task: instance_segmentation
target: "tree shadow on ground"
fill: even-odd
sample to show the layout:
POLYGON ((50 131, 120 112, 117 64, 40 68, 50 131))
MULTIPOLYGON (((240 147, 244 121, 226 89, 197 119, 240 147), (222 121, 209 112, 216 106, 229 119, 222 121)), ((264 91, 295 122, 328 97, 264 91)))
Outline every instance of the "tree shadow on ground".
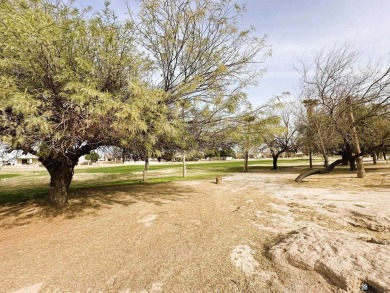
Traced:
MULTIPOLYGON (((298 174, 308 169, 308 167, 304 166, 279 166, 276 170, 271 168, 273 167, 271 166, 257 165, 252 165, 254 166, 249 166, 248 171, 248 173, 266 173, 270 174, 275 173, 275 174, 282 173, 287 173, 298 174)), ((315 168, 321 168, 321 166, 315 166, 315 168)))
MULTIPOLYGON (((344 166, 345 165, 339 165, 335 169, 328 173, 322 174, 315 174, 308 177, 304 179, 301 183, 305 182, 312 179, 327 179, 330 174, 337 175, 344 175, 348 175, 348 178, 357 178, 357 170, 350 170, 348 165, 344 166)), ((310 170, 307 166, 282 166, 277 168, 279 170, 271 170, 271 172, 277 172, 284 173, 284 172, 288 173, 297 174, 297 175, 310 170)), ((389 174, 389 166, 385 165, 384 166, 369 164, 365 164, 365 171, 367 175, 371 174, 384 173, 389 174)), ((325 168, 320 165, 316 165, 311 169, 320 169, 325 168)), ((259 168, 258 172, 264 171, 259 168)), ((342 178, 346 178, 345 176, 342 178)))
POLYGON ((378 184, 379 185, 367 184, 369 185, 365 185, 364 187, 369 188, 379 188, 377 189, 382 188, 390 188, 390 184, 382 184, 384 185, 378 184))
POLYGON ((140 202, 144 202, 160 206, 173 201, 182 200, 191 196, 194 190, 187 186, 179 186, 174 184, 162 183, 157 184, 147 184, 100 187, 76 190, 71 192, 68 202, 64 207, 57 207, 50 204, 47 199, 43 198, 35 199, 15 204, 13 203, 0 206, 0 228, 11 228, 25 225, 44 219, 61 217, 65 219, 70 219, 76 217, 91 215, 97 215, 99 211, 112 208, 117 205, 119 205, 127 207, 140 202))
POLYGON ((370 164, 372 165, 365 165, 365 169, 367 173, 370 173, 385 172, 389 173, 390 170, 388 165, 382 165, 384 166, 378 165, 374 165, 370 164))

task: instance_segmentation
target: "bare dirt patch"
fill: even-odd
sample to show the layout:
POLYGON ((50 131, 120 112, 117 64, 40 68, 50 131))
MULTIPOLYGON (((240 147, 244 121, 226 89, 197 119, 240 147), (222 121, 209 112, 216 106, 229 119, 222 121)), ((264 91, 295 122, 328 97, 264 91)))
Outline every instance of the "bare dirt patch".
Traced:
POLYGON ((389 242, 390 190, 385 181, 382 186, 377 182, 388 177, 385 172, 368 172, 368 178, 363 180, 356 179, 353 174, 329 174, 311 177, 301 184, 295 183, 296 174, 282 173, 258 173, 240 174, 224 177, 221 184, 215 184, 213 179, 144 186, 125 186, 93 189, 75 192, 66 209, 58 210, 39 202, 30 202, 18 205, 0 207, 0 292, 6 292, 33 289, 37 292, 356 292, 364 282, 381 292, 389 292, 390 264, 388 260, 389 242))

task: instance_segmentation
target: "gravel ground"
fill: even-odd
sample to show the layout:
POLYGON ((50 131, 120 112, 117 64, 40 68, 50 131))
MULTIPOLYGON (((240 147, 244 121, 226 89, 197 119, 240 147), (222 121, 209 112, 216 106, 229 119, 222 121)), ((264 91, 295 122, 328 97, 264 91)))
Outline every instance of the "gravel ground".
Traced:
MULTIPOLYGON (((346 284, 332 281, 332 274, 322 274, 320 270, 294 262, 289 262, 288 249, 280 249, 282 243, 295 240, 289 236, 302 231, 317 231, 315 235, 325 235, 322 239, 329 239, 327 232, 341 231, 363 245, 379 245, 385 249, 390 248, 390 176, 388 172, 370 173, 365 180, 356 179, 354 174, 330 174, 310 177, 301 184, 293 182, 297 174, 249 173, 224 177, 220 185, 211 180, 187 181, 156 185, 101 188, 74 193, 66 209, 58 210, 41 203, 30 202, 19 205, 0 207, 0 292, 227 292, 355 292, 346 284), (280 258, 287 259, 281 263, 280 258)), ((377 261, 370 268, 378 266, 378 275, 390 273, 390 264, 377 261)), ((338 259, 337 251, 332 257, 338 259)), ((301 241, 306 237, 295 237, 301 241)), ((387 290, 386 284, 380 289, 387 290)))

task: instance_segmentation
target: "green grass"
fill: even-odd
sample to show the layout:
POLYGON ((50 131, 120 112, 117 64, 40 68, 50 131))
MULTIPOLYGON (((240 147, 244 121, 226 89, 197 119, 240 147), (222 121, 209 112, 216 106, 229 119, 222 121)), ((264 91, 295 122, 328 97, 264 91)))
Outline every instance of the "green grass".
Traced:
MULTIPOLYGON (((187 170, 200 170, 204 169, 206 173, 207 171, 212 169, 216 170, 217 169, 228 172, 234 172, 241 171, 243 167, 243 160, 234 160, 232 161, 221 161, 199 162, 187 162, 187 170)), ((144 165, 120 165, 122 166, 99 167, 84 169, 75 170, 79 174, 84 173, 94 173, 117 174, 126 174, 134 172, 140 172, 144 169, 144 165)), ((149 171, 177 168, 182 168, 182 162, 167 164, 162 163, 158 165, 152 165, 149 167, 149 171)), ((300 158, 296 158, 292 159, 279 159, 277 164, 307 164, 308 159, 300 158)), ((249 166, 255 167, 256 165, 267 166, 272 167, 272 159, 264 159, 260 160, 249 160, 249 166)))
POLYGON ((35 187, 28 187, 20 188, 12 190, 1 190, 0 193, 0 206, 6 204, 15 204, 23 202, 29 200, 42 198, 48 195, 48 190, 49 190, 48 186, 39 186, 35 187))
POLYGON ((0 174, 0 179, 5 179, 17 177, 22 175, 21 174, 9 173, 7 174, 0 174))
MULTIPOLYGON (((80 174, 83 173, 95 173, 116 174, 124 174, 143 171, 144 167, 143 165, 119 165, 121 166, 99 167, 84 169, 76 169, 76 173, 80 174)), ((174 168, 178 168, 182 165, 178 163, 176 164, 171 164, 151 165, 149 168, 150 171, 157 170, 174 168)))
MULTIPOLYGON (((212 180, 218 175, 226 175, 232 173, 241 172, 243 167, 243 160, 235 160, 231 161, 187 162, 188 178, 182 178, 182 163, 153 163, 150 167, 148 173, 148 179, 146 183, 142 181, 142 177, 143 165, 129 165, 109 166, 82 168, 76 168, 75 173, 75 179, 71 186, 71 191, 76 191, 100 188, 114 186, 166 183, 174 181, 208 179, 212 180), (90 177, 96 174, 96 179, 90 177), (164 170, 171 170, 164 174, 164 170)), ((32 199, 37 199, 42 198, 48 195, 48 172, 41 170, 38 172, 34 172, 34 176, 31 176, 31 172, 27 172, 18 174, 1 174, 0 178, 8 178, 19 177, 18 181, 13 180, 13 185, 6 180, 2 181, 0 192, 0 205, 20 203, 32 199)), ((270 172, 272 165, 272 159, 249 160, 249 172, 270 172)), ((280 171, 291 170, 290 166, 307 165, 309 160, 302 158, 295 158, 293 159, 279 159, 278 162, 280 171)))

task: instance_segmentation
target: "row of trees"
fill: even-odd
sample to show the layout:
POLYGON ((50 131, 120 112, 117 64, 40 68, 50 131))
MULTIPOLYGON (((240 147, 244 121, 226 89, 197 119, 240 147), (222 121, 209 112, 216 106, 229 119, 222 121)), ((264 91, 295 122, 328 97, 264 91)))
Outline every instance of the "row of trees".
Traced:
POLYGON ((361 157, 364 153, 383 151, 388 145, 389 69, 379 64, 370 63, 360 68, 359 55, 348 46, 318 54, 311 65, 303 64, 301 72, 303 88, 301 110, 285 100, 287 93, 275 98, 264 106, 252 110, 245 94, 246 87, 255 84, 262 73, 258 65, 270 54, 265 37, 257 37, 254 29, 240 30, 237 22, 245 8, 228 0, 141 0, 138 15, 131 14, 129 19, 119 21, 107 0, 103 10, 93 13, 90 9, 80 10, 61 1, 37 0, 2 0, 0 5, 0 141, 10 149, 17 149, 37 155, 50 174, 50 202, 61 205, 66 203, 70 184, 79 158, 102 146, 115 146, 124 151, 123 155, 136 154, 145 160, 145 177, 147 171, 149 158, 167 153, 182 153, 183 175, 186 176, 186 154, 192 150, 221 149, 239 145, 245 155, 245 172, 250 152, 265 144, 274 158, 273 168, 277 169, 277 160, 281 153, 305 148, 308 153, 321 152, 327 166, 329 154, 338 151, 353 169, 356 160, 359 177, 365 176, 361 157))
POLYGON ((0 2, 0 133, 0 140, 13 149, 18 149, 37 155, 50 174, 50 201, 59 205, 66 204, 70 184, 79 158, 97 148, 107 145, 130 149, 142 155, 147 163, 149 157, 167 151, 181 151, 184 163, 186 152, 191 149, 220 146, 222 142, 231 143, 227 136, 236 125, 226 121, 236 121, 244 114, 243 106, 246 102, 245 88, 251 84, 255 84, 261 73, 256 65, 262 62, 269 53, 264 37, 257 37, 253 29, 239 30, 237 21, 245 9, 229 0, 176 1, 168 0, 141 0, 138 15, 123 21, 118 21, 107 0, 103 10, 93 14, 90 9, 81 10, 61 1, 37 0, 5 0, 0 2))
MULTIPOLYGON (((375 62, 371 60, 364 62, 363 57, 350 43, 327 51, 320 51, 311 62, 303 63, 301 69, 303 93, 301 99, 304 106, 299 117, 299 128, 301 135, 301 143, 310 152, 315 151, 323 154, 324 164, 328 172, 330 167, 328 156, 332 154, 339 154, 343 158, 336 163, 348 165, 352 171, 357 170, 357 177, 365 178, 365 171, 363 161, 363 155, 372 155, 376 164, 377 153, 383 153, 386 160, 386 152, 390 146, 390 66, 382 61, 375 62)), ((305 175, 311 175, 310 171, 305 175)), ((331 169, 336 166, 332 164, 331 169)))

